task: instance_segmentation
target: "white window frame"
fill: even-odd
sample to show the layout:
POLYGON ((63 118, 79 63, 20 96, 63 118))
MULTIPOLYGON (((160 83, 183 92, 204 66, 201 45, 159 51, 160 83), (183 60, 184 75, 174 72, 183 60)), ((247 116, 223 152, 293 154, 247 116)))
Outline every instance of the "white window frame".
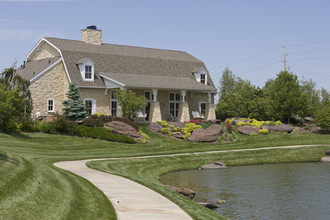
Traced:
POLYGON ((78 66, 82 77, 83 79, 83 81, 94 81, 94 61, 89 58, 87 58, 84 62, 79 64, 78 66), (91 78, 86 78, 86 66, 91 66, 91 78))
POLYGON ((202 84, 206 84, 206 74, 202 73, 200 75, 200 81, 202 84), (204 80, 203 77, 202 76, 204 76, 204 80), (203 81, 204 81, 204 82, 203 83, 203 81))
POLYGON ((47 112, 55 112, 55 99, 53 98, 48 98, 47 101, 47 112), (49 101, 52 101, 52 110, 49 110, 50 104, 49 106, 49 101))
POLYGON ((91 115, 95 114, 96 112, 96 100, 91 98, 85 98, 84 100, 84 104, 86 107, 86 101, 91 101, 92 103, 92 108, 91 115))
POLYGON ((207 85, 208 81, 208 74, 207 70, 203 68, 200 72, 198 72, 194 73, 195 78, 197 82, 201 83, 207 85), (201 75, 205 75, 205 81, 206 82, 202 83, 201 76, 201 75))
POLYGON ((175 119, 178 117, 180 105, 181 100, 181 96, 180 92, 170 92, 169 95, 169 111, 171 115, 171 104, 172 102, 174 105, 174 111, 178 113, 177 114, 176 116, 174 112, 174 115, 172 115, 175 119), (174 100, 171 100, 171 94, 174 94, 174 100), (177 109, 177 105, 178 103, 178 107, 177 109), (178 99, 176 98, 179 97, 178 99))
POLYGON ((92 72, 93 66, 91 65, 85 65, 85 75, 85 80, 91 80, 92 78, 93 72, 92 74, 93 70, 92 72), (90 74, 90 77, 87 78, 86 76, 88 75, 86 74, 90 74), (90 71, 87 71, 86 69, 89 68, 90 68, 90 71))
POLYGON ((204 102, 199 102, 199 113, 200 115, 205 117, 205 114, 202 114, 202 107, 201 109, 203 103, 205 106, 205 110, 204 110, 206 114, 206 104, 208 103, 204 102))
POLYGON ((117 90, 111 90, 110 93, 110 115, 116 117, 118 117, 118 101, 117 99, 112 97, 116 91, 117 90), (113 102, 116 102, 116 108, 113 108, 113 102), (113 114, 113 112, 111 111, 115 110, 115 114, 113 114))

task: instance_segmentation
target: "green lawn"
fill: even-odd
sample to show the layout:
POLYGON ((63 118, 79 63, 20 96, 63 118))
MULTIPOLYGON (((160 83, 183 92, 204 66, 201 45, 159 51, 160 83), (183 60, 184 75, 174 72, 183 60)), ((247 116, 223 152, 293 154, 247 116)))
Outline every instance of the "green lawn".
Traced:
MULTIPOLYGON (((330 135, 308 134, 296 134, 286 135, 280 134, 252 137, 237 134, 238 138, 235 142, 229 143, 206 144, 192 143, 162 136, 150 132, 145 128, 141 129, 151 137, 152 142, 146 145, 124 144, 84 138, 36 133, 26 133, 14 135, 0 134, 0 219, 116 219, 115 213, 110 203, 102 193, 86 180, 70 173, 54 167, 52 163, 58 161, 108 157, 124 157, 146 155, 153 155, 233 149, 256 148, 272 146, 311 144, 330 144, 330 135)), ((91 166, 127 177, 150 187, 168 197, 179 205, 196 219, 220 219, 219 215, 211 211, 197 205, 193 202, 179 195, 166 190, 158 181, 159 174, 179 169, 191 169, 216 160, 221 160, 230 165, 257 164, 261 163, 318 161, 329 147, 314 147, 306 149, 294 149, 228 153, 160 158, 140 159, 92 162, 91 166)))

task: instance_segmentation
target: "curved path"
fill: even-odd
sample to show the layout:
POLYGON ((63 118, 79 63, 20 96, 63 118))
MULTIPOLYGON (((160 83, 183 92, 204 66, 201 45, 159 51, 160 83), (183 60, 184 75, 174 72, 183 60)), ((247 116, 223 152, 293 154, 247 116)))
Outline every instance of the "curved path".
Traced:
POLYGON ((94 159, 75 161, 67 161, 54 163, 55 166, 67 170, 80 176, 88 180, 102 191, 109 199, 115 208, 118 220, 166 220, 164 219, 171 220, 191 220, 193 219, 179 207, 171 201, 152 190, 146 187, 125 178, 99 171, 87 167, 85 163, 89 161, 102 160, 129 159, 178 156, 187 155, 206 154, 230 152, 251 151, 279 149, 295 148, 321 146, 325 146, 323 145, 299 145, 295 146, 270 147, 266 148, 244 149, 214 151, 187 153, 164 155, 145 156, 121 158, 110 158, 94 159))

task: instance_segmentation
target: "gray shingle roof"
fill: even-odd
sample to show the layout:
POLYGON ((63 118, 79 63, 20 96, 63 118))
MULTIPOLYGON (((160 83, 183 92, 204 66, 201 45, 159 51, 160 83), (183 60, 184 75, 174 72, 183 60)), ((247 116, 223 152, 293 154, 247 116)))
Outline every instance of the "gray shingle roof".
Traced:
POLYGON ((207 90, 216 90, 210 76, 208 76, 208 85, 204 85, 200 83, 196 82, 193 72, 202 68, 206 68, 203 62, 185 52, 180 51, 146 48, 141 47, 127 46, 109 44, 95 45, 86 43, 81 41, 52 38, 44 38, 48 41, 59 49, 60 49, 70 77, 73 82, 79 87, 105 87, 104 82, 99 74, 101 73, 106 76, 119 81, 126 85, 133 86, 158 87, 167 88, 207 90), (95 72, 94 82, 87 81, 83 81, 77 64, 82 62, 88 58, 94 61, 94 74, 95 72))

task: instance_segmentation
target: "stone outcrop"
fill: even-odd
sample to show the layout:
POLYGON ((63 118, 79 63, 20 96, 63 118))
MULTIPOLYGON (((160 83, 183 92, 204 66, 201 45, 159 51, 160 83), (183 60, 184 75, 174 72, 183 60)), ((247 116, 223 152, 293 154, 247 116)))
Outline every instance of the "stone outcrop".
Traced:
POLYGON ((173 137, 180 139, 184 139, 184 134, 180 132, 171 132, 173 133, 173 137))
POLYGON ((321 158, 320 162, 326 163, 330 163, 330 157, 325 157, 321 158))
POLYGON ((216 162, 209 164, 204 165, 200 168, 203 169, 220 169, 227 168, 226 164, 224 164, 224 163, 220 161, 216 161, 216 162))
POLYGON ((259 127, 247 125, 242 126, 238 127, 238 132, 239 132, 243 134, 248 135, 258 133, 258 132, 260 129, 259 127))
POLYGON ((138 131, 137 131, 131 126, 123 122, 119 121, 113 121, 111 122, 105 123, 104 127, 108 129, 114 133, 122 135, 126 135, 134 139, 138 140, 142 140, 143 138, 138 131))
POLYGON ((156 133, 161 133, 161 129, 162 127, 159 123, 153 122, 154 123, 150 123, 148 126, 148 128, 152 131, 156 133))
POLYGON ((172 190, 173 191, 181 194, 189 198, 189 199, 193 199, 195 195, 195 192, 189 189, 184 188, 180 188, 168 185, 164 186, 168 189, 172 190))
POLYGON ((189 141, 196 142, 215 142, 220 134, 222 133, 222 129, 219 125, 213 124, 215 125, 212 125, 207 128, 203 129, 203 128, 195 130, 188 138, 189 141))
POLYGON ((215 204, 210 202, 198 202, 198 204, 210 209, 220 208, 218 206, 218 205, 215 204))
POLYGON ((293 127, 290 126, 285 124, 282 124, 278 125, 262 125, 261 127, 262 129, 266 129, 270 132, 282 132, 291 133, 293 131, 293 127))

